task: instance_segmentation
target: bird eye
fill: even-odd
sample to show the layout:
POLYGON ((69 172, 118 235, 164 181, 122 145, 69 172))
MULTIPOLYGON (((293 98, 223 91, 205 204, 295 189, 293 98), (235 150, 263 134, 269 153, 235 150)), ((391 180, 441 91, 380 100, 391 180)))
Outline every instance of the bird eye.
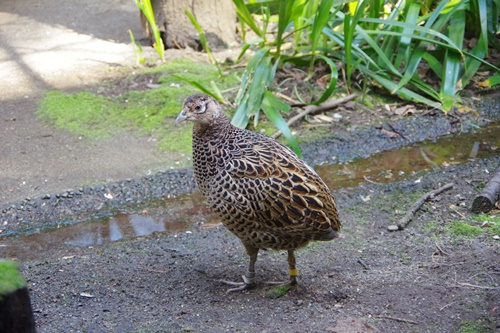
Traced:
POLYGON ((196 112, 199 113, 203 113, 205 110, 205 105, 196 105, 195 108, 196 112))

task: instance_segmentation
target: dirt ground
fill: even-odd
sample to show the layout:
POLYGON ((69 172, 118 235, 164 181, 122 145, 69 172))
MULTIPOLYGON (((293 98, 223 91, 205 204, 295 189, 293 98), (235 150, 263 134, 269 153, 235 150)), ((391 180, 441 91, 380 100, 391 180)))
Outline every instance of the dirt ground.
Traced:
MULTIPOLYGON (((91 247, 73 247, 63 244, 52 252, 44 254, 42 259, 22 263, 22 273, 28 282, 39 332, 410 332, 498 332, 500 328, 500 245, 489 232, 470 238, 453 234, 446 230, 457 220, 473 224, 473 214, 469 212, 470 201, 481 183, 490 177, 487 172, 500 166, 500 158, 495 158, 416 175, 405 181, 385 186, 367 183, 356 188, 334 192, 340 209, 343 226, 340 239, 323 243, 315 243, 297 253, 302 289, 293 289, 281 297, 273 287, 259 284, 252 290, 224 295, 228 287, 219 283, 217 279, 238 280, 246 269, 247 259, 239 240, 222 227, 206 228, 201 224, 205 219, 201 214, 194 225, 186 225, 187 229, 91 247), (451 181, 455 186, 425 204, 404 231, 387 232, 387 226, 399 220, 420 195, 451 181)), ((286 254, 279 252, 262 252, 257 263, 258 281, 283 280, 287 277, 286 254)))
MULTIPOLYGON (((201 213, 195 224, 187 224, 183 230, 88 247, 73 247, 63 244, 39 258, 20 262, 21 271, 28 283, 38 332, 386 332, 500 332, 500 244, 486 228, 482 235, 469 237, 452 234, 449 227, 457 220, 480 226, 469 210, 473 198, 500 164, 500 157, 418 174, 392 185, 366 183, 352 189, 334 190, 343 223, 341 238, 331 242, 313 244, 297 253, 301 287, 280 296, 275 288, 260 284, 250 291, 225 295, 226 288, 217 279, 239 280, 246 268, 247 258, 239 241, 223 227, 207 228, 202 223, 209 218, 201 213), (404 231, 388 232, 387 226, 397 221, 422 194, 451 181, 454 187, 426 203, 404 231)), ((146 139, 132 135, 91 143, 40 123, 35 114, 37 104, 46 89, 82 89, 117 74, 134 60, 126 31, 131 28, 136 36, 141 34, 136 10, 132 1, 122 0, 105 3, 97 1, 27 1, 8 0, 0 2, 0 60, 0 90, 0 142, 0 205, 25 198, 57 193, 84 183, 135 178, 164 169, 166 161, 146 139), (102 18, 91 25, 87 24, 88 18, 75 12, 102 18)), ((259 281, 282 280, 287 277, 286 255, 279 252, 262 252, 257 263, 259 281)))

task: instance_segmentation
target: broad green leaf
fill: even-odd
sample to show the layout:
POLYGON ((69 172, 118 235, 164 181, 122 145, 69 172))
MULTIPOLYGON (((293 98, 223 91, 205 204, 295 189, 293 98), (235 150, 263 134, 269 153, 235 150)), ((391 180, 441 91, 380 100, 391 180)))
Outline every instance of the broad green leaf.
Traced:
POLYGON ((285 111, 286 108, 290 108, 288 105, 282 102, 270 92, 266 91, 263 101, 262 105, 262 109, 268 119, 274 123, 278 129, 282 132, 284 136, 287 140, 290 146, 299 157, 301 157, 301 153, 297 143, 284 119, 282 117, 279 110, 285 111))
MULTIPOLYGON (((461 58, 459 54, 450 50, 446 50, 445 57, 445 62, 443 68, 441 91, 440 93, 444 111, 447 112, 455 105, 455 96, 457 89, 457 84, 460 78, 461 62, 461 58)), ((449 32, 449 36, 460 49, 463 43, 465 28, 465 11, 459 10, 460 11, 455 11, 450 21, 449 32)))
POLYGON ((427 52, 426 51, 423 55, 423 59, 427 62, 429 66, 437 76, 438 76, 441 81, 443 76, 442 74, 443 72, 443 67, 442 63, 431 54, 427 52))

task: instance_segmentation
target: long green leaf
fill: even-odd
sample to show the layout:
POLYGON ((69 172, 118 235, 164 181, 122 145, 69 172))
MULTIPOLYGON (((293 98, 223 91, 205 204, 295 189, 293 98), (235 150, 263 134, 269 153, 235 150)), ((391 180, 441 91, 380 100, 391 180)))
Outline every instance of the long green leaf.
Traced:
MULTIPOLYGON (((455 52, 446 49, 445 57, 445 61, 443 69, 441 90, 440 94, 443 105, 443 110, 446 112, 450 110, 455 104, 455 96, 457 88, 457 84, 460 76, 461 62, 461 56, 455 52)), ((450 21, 449 32, 449 36, 460 49, 463 43, 465 28, 465 11, 459 10, 460 11, 455 11, 450 21)))
POLYGON ((210 95, 215 98, 220 102, 222 103, 226 103, 226 101, 222 95, 218 87, 214 86, 213 82, 211 82, 212 84, 212 89, 208 88, 196 81, 185 78, 181 76, 175 74, 171 74, 171 76, 175 78, 183 81, 197 88, 206 94, 210 95))
POLYGON ((334 3, 334 0, 323 0, 321 2, 313 23, 310 37, 311 51, 312 56, 309 70, 312 71, 314 64, 314 59, 318 42, 322 31, 327 25, 328 20, 330 15, 330 11, 334 3))
POLYGON ((151 28, 155 42, 153 47, 160 57, 161 60, 164 61, 164 46, 163 41, 161 38, 159 30, 155 20, 153 9, 150 0, 136 0, 136 5, 142 12, 146 18, 151 28))
POLYGON ((338 78, 338 72, 337 68, 335 64, 331 59, 327 57, 322 55, 317 55, 322 59, 329 65, 330 69, 330 81, 329 85, 320 98, 312 104, 317 105, 327 100, 332 94, 336 87, 338 78))
MULTIPOLYGON (((430 43, 423 41, 421 41, 415 48, 413 53, 409 60, 402 78, 397 86, 393 92, 393 93, 408 83, 412 78, 415 74, 420 63, 423 55, 426 51, 430 43)), ((430 15, 426 21, 424 28, 430 29, 438 19, 442 20, 434 26, 434 30, 440 30, 441 25, 443 25, 447 22, 446 15, 439 16, 443 11, 445 7, 448 3, 448 1, 441 1, 438 5, 434 11, 430 15)), ((459 8, 459 4, 461 4, 461 0, 452 6, 446 14, 450 16, 459 8)))
MULTIPOLYGON (((435 108, 441 109, 441 104, 437 102, 431 100, 419 94, 408 89, 404 87, 398 90, 397 89, 397 94, 403 98, 428 105, 435 108)), ((371 77, 384 86, 387 90, 392 91, 396 85, 395 83, 374 72, 368 71, 364 71, 365 74, 371 77)))
MULTIPOLYGON (((487 7, 486 0, 477 0, 473 2, 476 3, 477 1, 477 12, 479 13, 480 29, 480 36, 477 44, 471 51, 471 53, 480 58, 483 59, 487 56, 488 52, 488 17, 488 11, 487 7)), ((473 58, 467 58, 465 62, 464 67, 465 72, 462 78, 462 82, 463 86, 467 86, 470 81, 476 73, 481 63, 473 58)), ((491 11, 494 11, 493 8, 490 8, 491 11)), ((490 6, 494 6, 491 3, 490 6)))
POLYGON ((257 35, 258 36, 264 39, 265 39, 265 35, 263 34, 261 30, 256 24, 247 6, 243 0, 233 0, 234 5, 235 4, 237 11, 237 15, 240 20, 241 21, 248 25, 257 35))
POLYGON ((431 69, 439 78, 441 81, 442 79, 443 75, 443 66, 441 62, 429 52, 425 52, 427 53, 424 53, 423 58, 428 64, 431 69))
POLYGON ((417 3, 410 3, 406 17, 405 23, 409 25, 408 27, 404 27, 402 33, 401 37, 399 41, 399 46, 396 58, 394 62, 396 67, 400 67, 400 63, 407 63, 410 55, 411 48, 412 38, 414 34, 414 29, 417 25, 418 15, 420 11, 420 5, 417 3))
POLYGON ((270 92, 266 91, 263 101, 262 105, 262 109, 268 119, 270 119, 283 134, 287 140, 290 146, 299 157, 301 157, 301 153, 297 143, 284 119, 282 117, 279 111, 280 110, 284 111, 290 107, 282 102, 270 92))
POLYGON ((201 26, 193 14, 186 8, 185 10, 185 14, 187 15, 191 22, 194 26, 198 33, 199 35, 201 45, 202 44, 203 48, 206 52, 210 61, 215 64, 219 74, 219 76, 223 76, 221 69, 217 60, 213 54, 209 46, 204 32, 201 26))

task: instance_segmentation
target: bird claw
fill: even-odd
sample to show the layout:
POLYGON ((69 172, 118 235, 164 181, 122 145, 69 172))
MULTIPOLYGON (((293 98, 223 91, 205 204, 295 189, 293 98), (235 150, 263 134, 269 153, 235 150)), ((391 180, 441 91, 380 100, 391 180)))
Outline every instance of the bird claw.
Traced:
POLYGON ((249 275, 251 275, 251 277, 244 275, 242 276, 243 282, 238 282, 223 280, 219 280, 217 281, 227 285, 234 286, 236 288, 232 288, 226 291, 226 295, 233 292, 246 290, 248 289, 255 284, 255 273, 254 273, 249 275))

